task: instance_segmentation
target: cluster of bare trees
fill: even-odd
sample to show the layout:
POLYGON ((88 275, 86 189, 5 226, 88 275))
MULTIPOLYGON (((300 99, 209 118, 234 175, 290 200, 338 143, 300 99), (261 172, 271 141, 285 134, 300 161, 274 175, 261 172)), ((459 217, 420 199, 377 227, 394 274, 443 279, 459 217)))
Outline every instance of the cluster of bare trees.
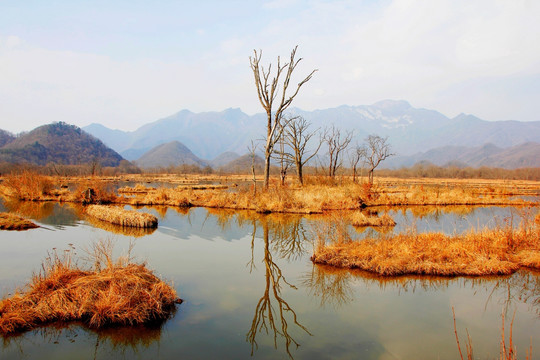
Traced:
MULTIPOLYGON (((300 88, 311 79, 316 70, 314 70, 301 80, 292 91, 288 93, 290 83, 293 72, 302 58, 295 59, 297 46, 291 52, 289 63, 282 64, 278 56, 276 71, 272 75, 272 63, 266 68, 260 64, 262 52, 254 50, 254 56, 250 58, 250 63, 254 76, 255 83, 259 100, 267 116, 266 137, 264 141, 264 187, 268 189, 271 159, 279 163, 281 182, 284 183, 288 171, 293 165, 296 170, 298 182, 303 185, 303 169, 306 164, 315 157, 323 145, 327 148, 328 176, 335 177, 338 170, 342 165, 353 137, 353 131, 343 132, 334 125, 326 128, 321 132, 317 129, 311 129, 309 122, 300 116, 287 116, 285 112, 299 92, 300 88), (314 141, 318 143, 308 145, 314 141)), ((373 172, 378 165, 392 154, 387 139, 371 134, 366 140, 366 144, 357 146, 350 157, 353 168, 353 178, 356 179, 357 167, 361 160, 368 168, 369 181, 373 182, 373 172)), ((253 160, 255 156, 255 148, 253 143, 250 150, 253 160)))

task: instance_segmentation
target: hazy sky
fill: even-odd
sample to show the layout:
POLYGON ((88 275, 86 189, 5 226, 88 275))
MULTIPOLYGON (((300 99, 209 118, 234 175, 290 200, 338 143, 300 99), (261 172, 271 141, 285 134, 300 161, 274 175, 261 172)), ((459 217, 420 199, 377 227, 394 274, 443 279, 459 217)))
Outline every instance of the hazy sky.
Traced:
POLYGON ((304 59, 296 70, 296 82, 316 67, 319 71, 300 93, 292 105, 308 110, 348 105, 363 105, 386 99, 404 99, 414 106, 438 110, 451 118, 464 111, 487 120, 540 120, 540 0, 487 0, 303 1, 299 0, 247 1, 152 1, 0 0, 0 128, 17 132, 55 121, 63 121, 81 126, 97 122, 112 128, 130 130, 185 109, 197 112, 239 108, 250 114, 261 112, 249 64, 253 49, 263 49, 263 64, 275 63, 278 55, 287 60, 294 45, 299 45, 297 54, 304 59))

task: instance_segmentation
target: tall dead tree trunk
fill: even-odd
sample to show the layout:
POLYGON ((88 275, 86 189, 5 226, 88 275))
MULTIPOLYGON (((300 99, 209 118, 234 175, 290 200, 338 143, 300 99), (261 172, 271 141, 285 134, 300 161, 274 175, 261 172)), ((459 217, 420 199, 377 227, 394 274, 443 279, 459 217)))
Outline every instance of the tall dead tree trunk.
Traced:
POLYGON ((311 79, 312 75, 318 70, 313 70, 308 76, 298 83, 295 91, 288 95, 287 92, 292 75, 296 67, 302 58, 295 60, 297 46, 291 51, 290 62, 282 65, 278 55, 276 74, 271 78, 270 76, 272 71, 270 63, 266 69, 260 63, 262 52, 254 50, 254 56, 250 58, 250 65, 253 72, 259 100, 267 115, 267 130, 265 148, 264 188, 267 189, 269 184, 270 165, 270 161, 274 146, 283 131, 282 117, 284 112, 290 105, 302 86, 311 79), (274 102, 281 91, 281 100, 274 111, 274 102), (280 77, 284 75, 283 82, 280 84, 280 77))

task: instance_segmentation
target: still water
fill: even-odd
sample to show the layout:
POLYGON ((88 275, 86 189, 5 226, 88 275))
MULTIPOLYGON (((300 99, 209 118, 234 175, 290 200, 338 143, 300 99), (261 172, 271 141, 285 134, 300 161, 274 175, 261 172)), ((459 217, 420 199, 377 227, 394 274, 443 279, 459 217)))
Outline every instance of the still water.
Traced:
MULTIPOLYGON (((475 278, 439 278, 417 277, 380 278, 360 271, 339 270, 312 264, 309 258, 312 253, 313 224, 324 221, 321 217, 267 216, 246 212, 228 212, 203 209, 143 208, 159 217, 159 227, 156 231, 122 233, 121 229, 86 219, 80 208, 57 204, 0 204, 0 210, 18 209, 23 215, 34 219, 43 227, 23 232, 0 232, 0 294, 5 295, 25 284, 51 249, 69 249, 72 243, 80 256, 91 242, 101 239, 114 239, 118 254, 127 251, 130 241, 135 241, 134 256, 145 262, 161 277, 172 283, 185 303, 178 305, 174 317, 163 324, 152 328, 115 328, 102 331, 91 330, 77 324, 51 326, 1 340, 0 359, 177 359, 439 359, 459 359, 451 313, 454 306, 463 352, 467 330, 472 338, 475 356, 482 359, 499 357, 501 313, 507 317, 506 331, 514 313, 513 339, 521 359, 532 342, 534 359, 540 359, 540 273, 522 271, 507 277, 475 278)), ((519 219, 519 212, 512 208, 486 207, 477 208, 413 209, 379 209, 389 212, 398 224, 393 231, 406 231, 413 226, 419 231, 461 232, 473 227, 494 226, 519 219)), ((368 228, 355 230, 359 237, 375 231, 368 228)))

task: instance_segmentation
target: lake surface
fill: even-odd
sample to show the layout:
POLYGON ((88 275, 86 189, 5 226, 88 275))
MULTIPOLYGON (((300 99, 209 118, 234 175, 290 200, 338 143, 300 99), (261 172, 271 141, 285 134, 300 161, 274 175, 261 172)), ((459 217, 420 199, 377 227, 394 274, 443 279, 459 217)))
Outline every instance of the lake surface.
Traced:
MULTIPOLYGON (((21 232, 0 231, 0 293, 6 295, 27 282, 33 271, 38 271, 48 251, 69 249, 72 243, 78 255, 84 255, 83 249, 99 239, 114 239, 118 254, 127 251, 130 241, 135 241, 134 256, 147 262, 157 275, 173 283, 184 303, 178 306, 173 318, 154 328, 115 328, 102 331, 90 330, 76 324, 52 326, 3 339, 0 359, 170 359, 174 358, 203 359, 459 359, 451 312, 454 306, 462 348, 465 353, 466 329, 472 338, 475 357, 482 358, 498 358, 502 312, 507 316, 506 331, 515 312, 513 339, 521 359, 532 342, 534 359, 540 359, 540 273, 521 271, 511 276, 482 278, 440 278, 418 277, 381 278, 365 273, 313 265, 309 259, 313 250, 313 225, 322 222, 321 217, 277 216, 196 208, 188 210, 162 207, 139 209, 159 216, 159 227, 155 231, 122 233, 122 229, 83 218, 81 209, 68 204, 8 203, 0 205, 0 210, 17 209, 26 216, 35 219, 42 228, 21 232)), ((485 207, 481 208, 417 208, 379 209, 380 213, 388 211, 398 224, 392 231, 406 231, 412 227, 419 231, 463 232, 467 229, 519 221, 522 211, 507 207, 485 207)), ((352 230, 358 237, 381 233, 367 228, 352 230)))

